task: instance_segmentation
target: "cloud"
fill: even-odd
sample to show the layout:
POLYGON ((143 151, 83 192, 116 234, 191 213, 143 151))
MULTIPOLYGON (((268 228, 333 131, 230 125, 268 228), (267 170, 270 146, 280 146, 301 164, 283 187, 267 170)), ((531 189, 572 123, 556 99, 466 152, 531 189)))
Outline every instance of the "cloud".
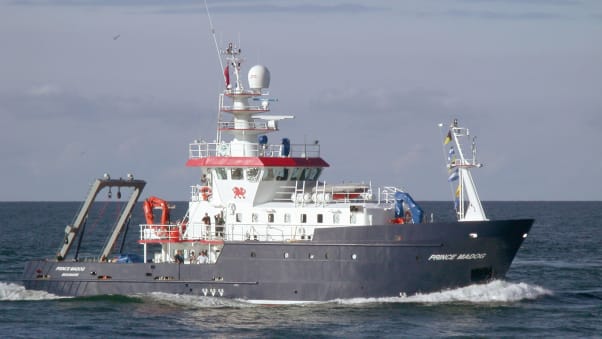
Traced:
POLYGON ((62 90, 59 86, 51 84, 45 84, 43 85, 34 86, 28 90, 28 94, 29 94, 33 96, 51 96, 59 94, 63 91, 62 90))
MULTIPOLYGON (((296 2, 276 1, 226 1, 216 2, 208 1, 208 5, 212 13, 281 13, 306 14, 351 13, 359 13, 391 10, 391 7, 368 5, 362 2, 356 3, 325 4, 321 2, 300 4, 296 2)), ((86 1, 80 0, 26 0, 10 2, 14 5, 27 6, 55 6, 78 7, 127 7, 147 10, 154 7, 158 13, 169 14, 190 14, 206 11, 203 1, 195 0, 90 0, 86 1)))
MULTIPOLYGON (((11 146, 0 148, 0 158, 11 160, 0 163, 0 170, 4 175, 0 180, 8 195, 0 195, 0 199, 49 199, 48 195, 27 196, 26 192, 17 187, 24 180, 60 200, 77 198, 87 182, 104 171, 117 175, 124 175, 130 171, 139 176, 161 182, 160 177, 179 168, 194 177, 193 171, 184 167, 186 159, 186 144, 198 133, 199 127, 195 122, 199 120, 198 108, 186 103, 139 97, 99 96, 83 95, 79 91, 66 89, 56 84, 33 85, 30 89, 0 92, 0 115, 2 119, 0 126, 0 144, 11 146)), ((165 182, 165 187, 157 185, 156 189, 165 195, 174 194, 165 182)))
POLYGON ((563 13, 556 13, 540 11, 530 11, 526 12, 516 11, 500 11, 478 10, 450 10, 443 13, 442 14, 446 16, 463 18, 478 19, 501 20, 522 21, 545 20, 572 20, 576 18, 572 15, 563 13))

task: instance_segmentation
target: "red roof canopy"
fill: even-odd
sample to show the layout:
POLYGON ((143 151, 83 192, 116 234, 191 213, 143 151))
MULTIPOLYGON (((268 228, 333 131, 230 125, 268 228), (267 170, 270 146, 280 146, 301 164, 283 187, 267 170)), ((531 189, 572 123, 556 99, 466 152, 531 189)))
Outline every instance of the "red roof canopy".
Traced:
POLYGON ((203 158, 199 158, 189 159, 185 165, 189 167, 321 167, 319 168, 328 167, 330 165, 321 158, 302 158, 280 157, 207 157, 203 158))

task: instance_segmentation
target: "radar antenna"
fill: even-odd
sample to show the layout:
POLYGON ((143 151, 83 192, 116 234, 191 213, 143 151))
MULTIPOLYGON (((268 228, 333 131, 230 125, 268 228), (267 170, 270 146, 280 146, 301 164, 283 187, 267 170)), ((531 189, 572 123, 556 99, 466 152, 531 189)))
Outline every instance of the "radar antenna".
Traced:
MULTIPOLYGON (((218 54, 218 59, 220 66, 220 73, 224 68, 219 47, 216 36, 214 27, 212 21, 208 5, 206 0, 204 0, 205 7, 209 22, 211 32, 214 42, 216 48, 217 56, 218 54)), ((225 75, 223 75, 224 79, 225 82, 226 80, 225 75)))

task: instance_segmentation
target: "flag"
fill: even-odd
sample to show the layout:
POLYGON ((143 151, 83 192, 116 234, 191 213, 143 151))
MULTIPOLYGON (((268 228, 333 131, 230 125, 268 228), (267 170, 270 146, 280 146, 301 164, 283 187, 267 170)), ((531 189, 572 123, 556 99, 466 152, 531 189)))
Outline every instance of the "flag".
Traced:
POLYGON ((451 147, 448 152, 448 162, 453 163, 451 162, 455 162, 455 152, 453 147, 451 147))
POLYGON ((450 142, 452 138, 451 131, 448 131, 448 133, 444 141, 444 143, 445 145, 449 143, 450 142))
POLYGON ((458 179, 459 177, 458 169, 456 168, 451 174, 448 178, 448 181, 451 182, 452 182, 458 179))
POLYGON ((224 76, 227 88, 230 84, 230 79, 229 66, 228 64, 224 70, 224 76))

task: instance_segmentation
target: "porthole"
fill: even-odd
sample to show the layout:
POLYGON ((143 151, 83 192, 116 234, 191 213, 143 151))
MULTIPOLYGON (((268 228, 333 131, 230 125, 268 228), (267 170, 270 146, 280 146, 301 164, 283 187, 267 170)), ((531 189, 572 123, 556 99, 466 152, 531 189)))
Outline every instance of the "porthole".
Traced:
POLYGON ((308 256, 309 259, 314 259, 314 254, 310 253, 308 256))
POLYGON ((284 257, 286 260, 289 256, 289 253, 287 252, 284 253, 284 257))
POLYGON ((355 253, 351 255, 351 258, 354 260, 358 259, 357 258, 357 256, 355 253))
POLYGON ((256 258, 256 253, 255 252, 251 252, 250 256, 254 258, 255 256, 256 258))

